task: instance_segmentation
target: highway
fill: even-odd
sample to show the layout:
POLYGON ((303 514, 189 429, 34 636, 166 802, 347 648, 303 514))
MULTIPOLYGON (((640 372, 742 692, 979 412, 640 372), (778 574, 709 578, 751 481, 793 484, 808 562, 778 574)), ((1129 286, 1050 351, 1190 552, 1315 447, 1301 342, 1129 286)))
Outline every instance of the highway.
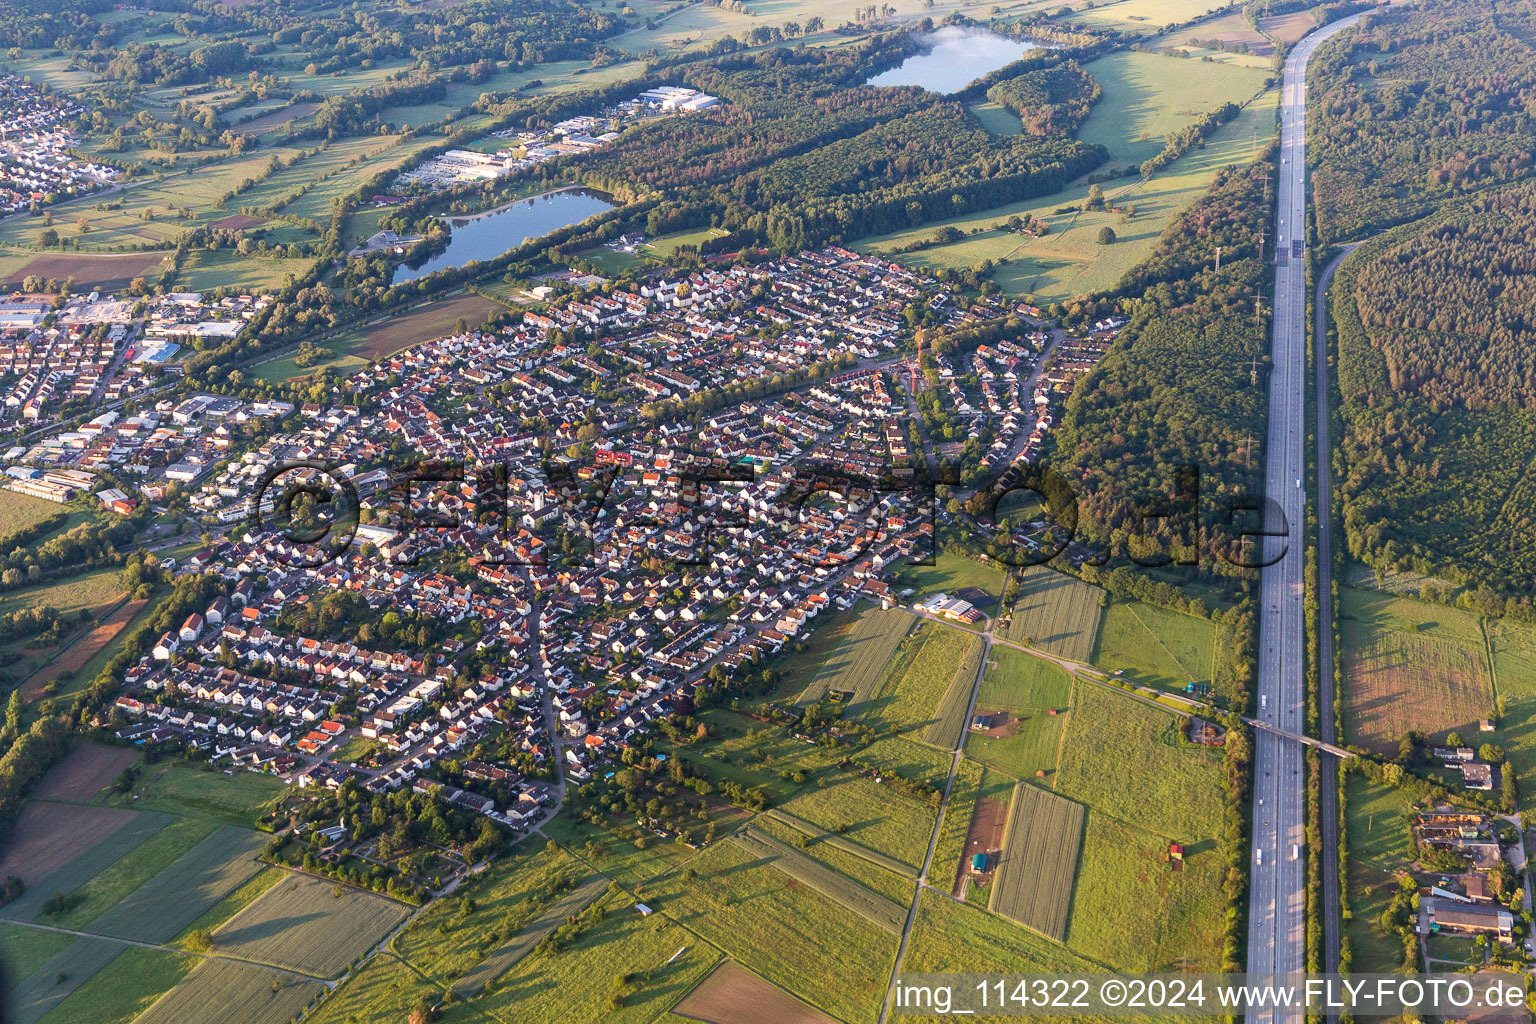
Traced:
MULTIPOLYGON (((1307 279, 1300 243, 1305 242, 1305 147, 1306 65, 1318 44, 1359 20, 1358 15, 1326 25, 1302 39, 1289 55, 1284 68, 1281 103, 1281 161, 1278 174, 1272 350, 1266 454, 1266 493, 1273 502, 1268 519, 1270 530, 1284 533, 1266 541, 1266 567, 1261 570, 1258 666, 1259 720, 1292 734, 1305 732, 1304 527, 1307 428, 1304 419, 1306 385, 1307 279)), ((1248 972, 1264 974, 1297 974, 1305 969, 1305 769, 1301 746, 1260 728, 1255 735, 1248 972)), ((1248 1015, 1251 1021, 1301 1020, 1303 1014, 1272 1012, 1248 1015)))
MULTIPOLYGON (((1336 269, 1357 243, 1351 243, 1326 266, 1318 282, 1314 299, 1314 366, 1317 396, 1316 415, 1318 558, 1318 599, 1320 687, 1320 736, 1326 742, 1336 742, 1335 695, 1332 592, 1331 588, 1332 546, 1331 468, 1332 460, 1328 403, 1321 398, 1328 394, 1329 374, 1326 325, 1328 317, 1327 292, 1336 269)), ((1321 762, 1320 799, 1323 870, 1323 923, 1324 945, 1323 969, 1330 973, 1338 972, 1341 960, 1341 913, 1339 884, 1337 764, 1327 759, 1321 762)))

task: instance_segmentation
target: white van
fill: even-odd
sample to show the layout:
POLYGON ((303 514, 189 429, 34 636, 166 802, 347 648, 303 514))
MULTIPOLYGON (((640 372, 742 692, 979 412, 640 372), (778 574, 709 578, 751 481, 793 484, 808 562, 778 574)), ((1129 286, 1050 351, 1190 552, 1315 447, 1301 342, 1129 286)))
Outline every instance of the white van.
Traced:
POLYGON ((1299 844, 1293 844, 1291 854, 1291 860, 1295 861, 1299 860, 1300 852, 1300 848, 1299 844))
POLYGON ((1258 848, 1256 851, 1256 864, 1261 867, 1263 863, 1262 848, 1258 848))

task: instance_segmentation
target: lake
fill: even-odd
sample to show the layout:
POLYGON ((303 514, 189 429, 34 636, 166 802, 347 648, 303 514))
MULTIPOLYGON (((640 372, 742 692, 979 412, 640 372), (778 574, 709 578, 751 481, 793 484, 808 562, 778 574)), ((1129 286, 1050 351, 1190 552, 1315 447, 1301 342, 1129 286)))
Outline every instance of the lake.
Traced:
POLYGON ((866 84, 877 86, 918 86, 937 93, 946 94, 957 92, 981 77, 1021 58, 1026 51, 1038 48, 1038 44, 1005 37, 986 31, 950 26, 919 38, 926 50, 908 58, 898 66, 870 78, 866 84))
POLYGON ((390 283, 410 282, 442 269, 461 266, 472 261, 492 259, 533 239, 615 207, 604 194, 588 190, 572 189, 524 200, 489 213, 469 218, 446 218, 452 232, 446 249, 414 267, 404 263, 396 268, 390 283))

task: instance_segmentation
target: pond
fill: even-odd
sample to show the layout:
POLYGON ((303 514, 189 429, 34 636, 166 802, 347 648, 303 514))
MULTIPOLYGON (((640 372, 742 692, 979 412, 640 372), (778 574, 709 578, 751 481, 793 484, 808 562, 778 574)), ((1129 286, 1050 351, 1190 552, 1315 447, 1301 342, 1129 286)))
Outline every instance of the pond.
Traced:
POLYGON ((531 198, 474 217, 447 218, 451 234, 446 248, 418 265, 403 264, 397 267, 391 280, 395 284, 416 280, 439 270, 461 266, 472 261, 492 259, 533 239, 615 207, 603 193, 580 189, 570 189, 531 198))
POLYGON ((1012 39, 987 31, 949 26, 919 38, 926 50, 908 58, 901 64, 870 78, 866 84, 877 86, 918 86, 937 93, 948 94, 959 91, 977 79, 1020 58, 1026 51, 1038 48, 1038 44, 1022 40, 1012 39))

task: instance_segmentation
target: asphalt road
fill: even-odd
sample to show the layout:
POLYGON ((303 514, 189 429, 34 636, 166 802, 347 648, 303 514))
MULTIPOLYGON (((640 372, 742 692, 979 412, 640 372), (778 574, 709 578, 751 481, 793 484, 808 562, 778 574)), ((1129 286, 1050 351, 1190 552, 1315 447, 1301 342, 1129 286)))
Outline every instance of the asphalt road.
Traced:
MULTIPOLYGON (((1278 169, 1278 193, 1270 414, 1266 450, 1266 490, 1284 521, 1272 509, 1270 529, 1285 531, 1265 545, 1270 564, 1260 572, 1259 719, 1289 732, 1304 733, 1305 686, 1304 627, 1305 422, 1307 285, 1304 259, 1293 253, 1293 241, 1305 240, 1305 73, 1308 60, 1319 44, 1359 19, 1355 15, 1315 30, 1296 45, 1285 63, 1281 102, 1281 165, 1278 169)), ((1256 733, 1248 953, 1250 974, 1297 974, 1305 968, 1305 891, 1304 858, 1296 855, 1305 844, 1305 780, 1302 746, 1259 729, 1256 733)), ((1301 1020, 1303 1015, 1272 1012, 1248 1015, 1251 1021, 1301 1020)))
MULTIPOLYGON (((1319 280, 1314 301, 1315 385, 1318 396, 1316 442, 1318 474, 1317 508, 1318 516, 1318 593, 1321 737, 1327 742, 1337 742, 1334 711, 1336 679, 1332 670, 1334 658, 1331 576, 1332 561, 1331 464, 1332 453, 1328 405, 1327 314, 1326 294, 1337 267, 1354 245, 1349 246, 1326 266, 1319 280)), ((1331 973, 1339 971, 1341 923, 1338 848, 1338 764, 1330 758, 1323 758, 1320 783, 1321 855, 1323 863, 1324 971, 1331 973)))

